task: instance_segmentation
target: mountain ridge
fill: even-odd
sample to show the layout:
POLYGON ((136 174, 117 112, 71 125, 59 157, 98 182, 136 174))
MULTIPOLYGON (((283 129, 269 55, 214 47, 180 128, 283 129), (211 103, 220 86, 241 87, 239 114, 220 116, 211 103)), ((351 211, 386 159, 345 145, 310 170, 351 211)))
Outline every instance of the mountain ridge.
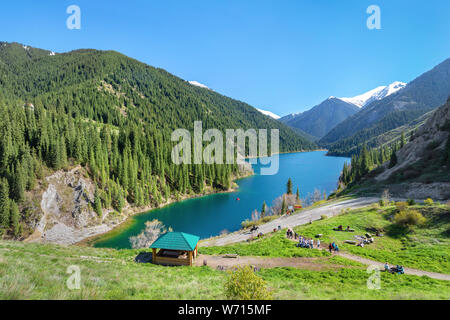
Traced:
POLYGON ((419 76, 408 84, 402 89, 381 100, 372 102, 356 114, 348 118, 335 127, 320 140, 320 145, 326 147, 335 155, 348 155, 348 150, 356 145, 362 145, 364 141, 408 123, 428 112, 440 106, 445 102, 450 91, 450 59, 447 59, 430 70, 419 76))

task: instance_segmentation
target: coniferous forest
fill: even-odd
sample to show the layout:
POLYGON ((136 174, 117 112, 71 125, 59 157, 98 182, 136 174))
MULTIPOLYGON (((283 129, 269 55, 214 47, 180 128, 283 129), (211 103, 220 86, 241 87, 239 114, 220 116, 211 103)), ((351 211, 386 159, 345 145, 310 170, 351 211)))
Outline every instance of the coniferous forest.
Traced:
POLYGON ((221 95, 211 90, 195 87, 163 70, 151 67, 113 51, 79 50, 68 53, 52 55, 49 51, 28 47, 15 43, 0 43, 0 201, 0 223, 2 231, 19 237, 23 228, 21 221, 27 220, 28 210, 22 205, 26 192, 32 190, 40 180, 53 171, 79 165, 85 167, 96 186, 94 209, 100 216, 103 208, 113 208, 120 212, 127 201, 130 205, 137 206, 157 205, 169 198, 182 194, 202 193, 206 187, 221 190, 229 189, 232 178, 239 174, 237 165, 174 165, 171 160, 171 151, 174 143, 170 141, 170 133, 177 128, 184 128, 192 131, 194 121, 203 121, 203 130, 214 128, 221 130, 243 128, 269 129, 278 128, 280 132, 280 151, 313 150, 316 145, 302 137, 286 126, 261 114, 257 110, 246 104, 221 95))

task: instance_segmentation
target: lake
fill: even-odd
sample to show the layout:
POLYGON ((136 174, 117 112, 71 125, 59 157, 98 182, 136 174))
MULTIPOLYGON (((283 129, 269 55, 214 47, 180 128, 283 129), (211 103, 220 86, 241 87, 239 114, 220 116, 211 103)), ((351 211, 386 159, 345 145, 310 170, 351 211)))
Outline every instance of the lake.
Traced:
MULTIPOLYGON (((325 156, 325 151, 312 152, 281 154, 279 160, 279 172, 274 175, 261 175, 257 174, 236 181, 239 186, 237 191, 230 193, 215 194, 174 203, 170 205, 131 217, 130 223, 112 236, 107 236, 94 244, 95 247, 124 248, 130 248, 129 237, 137 235, 144 229, 146 221, 156 219, 160 220, 166 227, 170 227, 175 231, 180 231, 197 235, 203 238, 219 235, 224 230, 231 232, 238 230, 245 219, 250 219, 252 211, 256 209, 260 212, 264 200, 269 207, 274 200, 285 192, 288 178, 292 178, 294 194, 299 187, 301 199, 312 193, 317 189, 328 194, 336 189, 338 179, 344 163, 349 158, 325 156)), ((258 174, 260 164, 255 164, 254 169, 258 174)))

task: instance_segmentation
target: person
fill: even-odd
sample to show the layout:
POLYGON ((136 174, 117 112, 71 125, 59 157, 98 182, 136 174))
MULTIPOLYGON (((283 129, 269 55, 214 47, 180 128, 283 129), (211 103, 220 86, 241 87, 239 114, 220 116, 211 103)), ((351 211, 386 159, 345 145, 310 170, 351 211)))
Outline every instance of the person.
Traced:
POLYGON ((341 225, 338 226, 338 231, 342 231, 343 230, 343 226, 341 225))
POLYGON ((320 239, 318 239, 317 242, 317 248, 320 249, 320 239))
POLYGON ((314 246, 314 241, 315 240, 311 239, 311 247, 313 250, 314 246))
POLYGON ((347 227, 346 231, 350 231, 350 226, 347 226, 347 227))
POLYGON ((332 253, 332 249, 333 249, 331 242, 329 245, 329 252, 332 253))
POLYGON ((387 261, 384 266, 384 269, 387 273, 390 269, 390 267, 387 261))
POLYGON ((337 244, 335 246, 335 251, 338 252, 339 250, 339 248, 337 244))

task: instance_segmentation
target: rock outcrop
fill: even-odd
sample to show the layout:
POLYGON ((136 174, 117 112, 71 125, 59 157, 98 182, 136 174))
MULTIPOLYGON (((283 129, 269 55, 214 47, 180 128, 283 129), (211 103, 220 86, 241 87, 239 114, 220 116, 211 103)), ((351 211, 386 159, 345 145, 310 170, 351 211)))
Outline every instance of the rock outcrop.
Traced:
POLYGON ((86 238, 92 236, 106 232, 113 228, 119 221, 114 221, 108 217, 109 211, 104 211, 102 217, 98 216, 93 209, 95 186, 89 178, 85 169, 79 166, 68 171, 60 170, 45 179, 46 188, 42 195, 40 204, 42 215, 35 228, 35 232, 29 237, 29 241, 51 242, 62 244, 73 244, 86 238))

